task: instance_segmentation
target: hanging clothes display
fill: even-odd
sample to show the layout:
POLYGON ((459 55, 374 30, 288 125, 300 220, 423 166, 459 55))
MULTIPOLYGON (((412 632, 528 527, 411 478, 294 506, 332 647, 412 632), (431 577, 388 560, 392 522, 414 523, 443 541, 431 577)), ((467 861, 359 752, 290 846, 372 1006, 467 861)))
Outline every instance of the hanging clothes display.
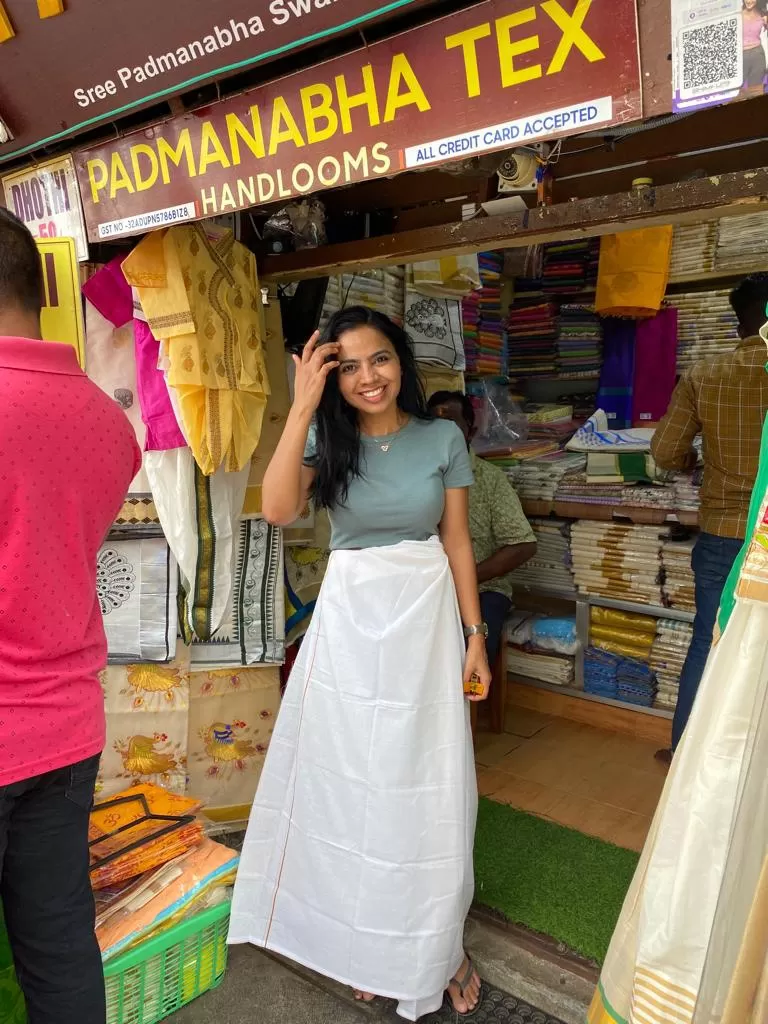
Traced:
POLYGON ((126 280, 135 288, 152 333, 160 341, 168 360, 168 382, 177 394, 184 432, 202 473, 210 475, 221 466, 234 472, 246 468, 258 443, 269 386, 262 345, 265 332, 254 256, 225 229, 192 224, 175 227, 146 236, 122 264, 126 280))
POLYGON ((192 672, 190 686, 189 745, 187 756, 188 791, 200 797, 204 802, 207 814, 226 819, 246 818, 255 795, 280 703, 280 673, 277 667, 236 668, 222 670, 192 672))
POLYGON ((282 664, 285 652, 285 620, 283 578, 283 547, 281 530, 268 524, 263 520, 245 520, 238 528, 234 570, 230 572, 229 599, 222 615, 220 626, 206 637, 196 632, 192 637, 192 663, 195 668, 215 668, 233 665, 282 664))
POLYGON ((636 332, 637 328, 636 322, 613 317, 603 321, 603 363, 600 375, 597 399, 598 407, 606 413, 609 429, 621 430, 632 426, 633 399, 633 385, 635 369, 636 332))
POLYGON ((595 307, 599 315, 638 318, 653 316, 660 310, 669 278, 673 231, 672 225, 604 235, 601 240, 595 307))
POLYGON ((97 555, 97 592, 105 628, 110 663, 145 661, 167 662, 175 656, 178 627, 177 598, 178 577, 176 563, 164 538, 116 540, 106 542, 97 555))
POLYGON ((283 332, 280 304, 277 297, 272 297, 264 307, 265 330, 264 347, 266 368, 270 386, 260 437, 251 461, 243 513, 247 517, 261 516, 261 488, 264 475, 280 439, 291 406, 287 370, 287 357, 283 332))
POLYGON ((634 364, 631 426, 640 427, 659 422, 666 412, 675 386, 677 375, 677 311, 674 307, 661 310, 655 317, 637 322, 634 351, 634 364))
POLYGON ((187 780, 186 771, 189 707, 189 650, 181 647, 173 663, 163 664, 109 665, 103 675, 107 734, 101 761, 97 789, 100 798, 110 796, 127 786, 139 783, 152 783, 178 794, 184 794, 187 780))
POLYGON ((184 597, 180 619, 182 634, 189 638, 193 633, 203 640, 210 639, 223 622, 230 599, 236 536, 247 485, 248 467, 238 472, 228 472, 222 467, 210 476, 204 476, 195 462, 191 450, 185 447, 166 451, 146 452, 144 462, 158 516, 168 543, 178 563, 184 597))

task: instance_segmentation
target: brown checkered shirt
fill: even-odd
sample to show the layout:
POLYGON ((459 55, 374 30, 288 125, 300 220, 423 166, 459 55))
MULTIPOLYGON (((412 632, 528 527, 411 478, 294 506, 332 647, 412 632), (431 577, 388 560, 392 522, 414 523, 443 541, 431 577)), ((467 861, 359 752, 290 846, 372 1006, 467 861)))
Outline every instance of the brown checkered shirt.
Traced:
POLYGON ((651 444, 651 451, 658 465, 665 469, 684 469, 696 435, 701 433, 703 441, 704 473, 701 494, 700 526, 703 531, 723 537, 744 538, 751 495, 758 469, 763 422, 768 408, 768 374, 766 370, 766 345, 758 335, 744 340, 732 353, 697 363, 680 379, 667 412, 656 431, 651 444))

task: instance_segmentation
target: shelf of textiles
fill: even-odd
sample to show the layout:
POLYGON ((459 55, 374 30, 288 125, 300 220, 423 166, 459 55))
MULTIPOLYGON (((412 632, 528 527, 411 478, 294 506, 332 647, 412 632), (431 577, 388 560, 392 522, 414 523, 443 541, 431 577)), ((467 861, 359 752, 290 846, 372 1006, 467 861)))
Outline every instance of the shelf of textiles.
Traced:
POLYGON ((518 683, 541 685, 570 695, 628 707, 641 713, 652 713, 667 718, 672 717, 677 701, 680 675, 692 634, 692 623, 665 616, 663 609, 656 609, 660 616, 635 611, 641 605, 607 606, 574 594, 575 614, 566 616, 517 609, 507 624, 507 675, 518 683))
POLYGON ((160 1021, 220 981, 226 967, 226 936, 231 896, 239 858, 236 852, 210 838, 202 798, 177 795, 160 786, 144 784, 126 788, 96 803, 90 817, 90 876, 96 904, 96 935, 104 961, 109 1024, 123 1024, 131 1020, 160 1021))
POLYGON ((720 278, 737 277, 764 270, 768 265, 768 212, 758 212, 675 226, 673 234, 669 280, 670 284, 695 282, 720 278))

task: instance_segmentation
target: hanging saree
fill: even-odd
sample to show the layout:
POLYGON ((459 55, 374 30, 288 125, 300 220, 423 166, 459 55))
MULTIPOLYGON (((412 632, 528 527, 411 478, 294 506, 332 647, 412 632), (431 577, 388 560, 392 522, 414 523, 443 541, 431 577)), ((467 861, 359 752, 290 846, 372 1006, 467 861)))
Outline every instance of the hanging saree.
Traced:
POLYGON ((764 554, 768 528, 768 425, 764 428, 760 469, 753 496, 747 542, 735 565, 723 595, 719 625, 721 632, 712 649, 686 732, 676 755, 641 859, 615 932, 588 1017, 588 1024, 763 1024, 768 1018, 768 693, 768 563, 764 554))

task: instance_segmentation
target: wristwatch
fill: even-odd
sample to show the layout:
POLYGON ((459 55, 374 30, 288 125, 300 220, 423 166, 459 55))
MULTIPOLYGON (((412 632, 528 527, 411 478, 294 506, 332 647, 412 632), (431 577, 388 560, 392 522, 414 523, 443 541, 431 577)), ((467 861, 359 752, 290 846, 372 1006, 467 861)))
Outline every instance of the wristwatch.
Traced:
POLYGON ((480 635, 487 639, 489 632, 487 624, 483 622, 479 624, 464 627, 464 635, 466 639, 472 636, 480 635))

